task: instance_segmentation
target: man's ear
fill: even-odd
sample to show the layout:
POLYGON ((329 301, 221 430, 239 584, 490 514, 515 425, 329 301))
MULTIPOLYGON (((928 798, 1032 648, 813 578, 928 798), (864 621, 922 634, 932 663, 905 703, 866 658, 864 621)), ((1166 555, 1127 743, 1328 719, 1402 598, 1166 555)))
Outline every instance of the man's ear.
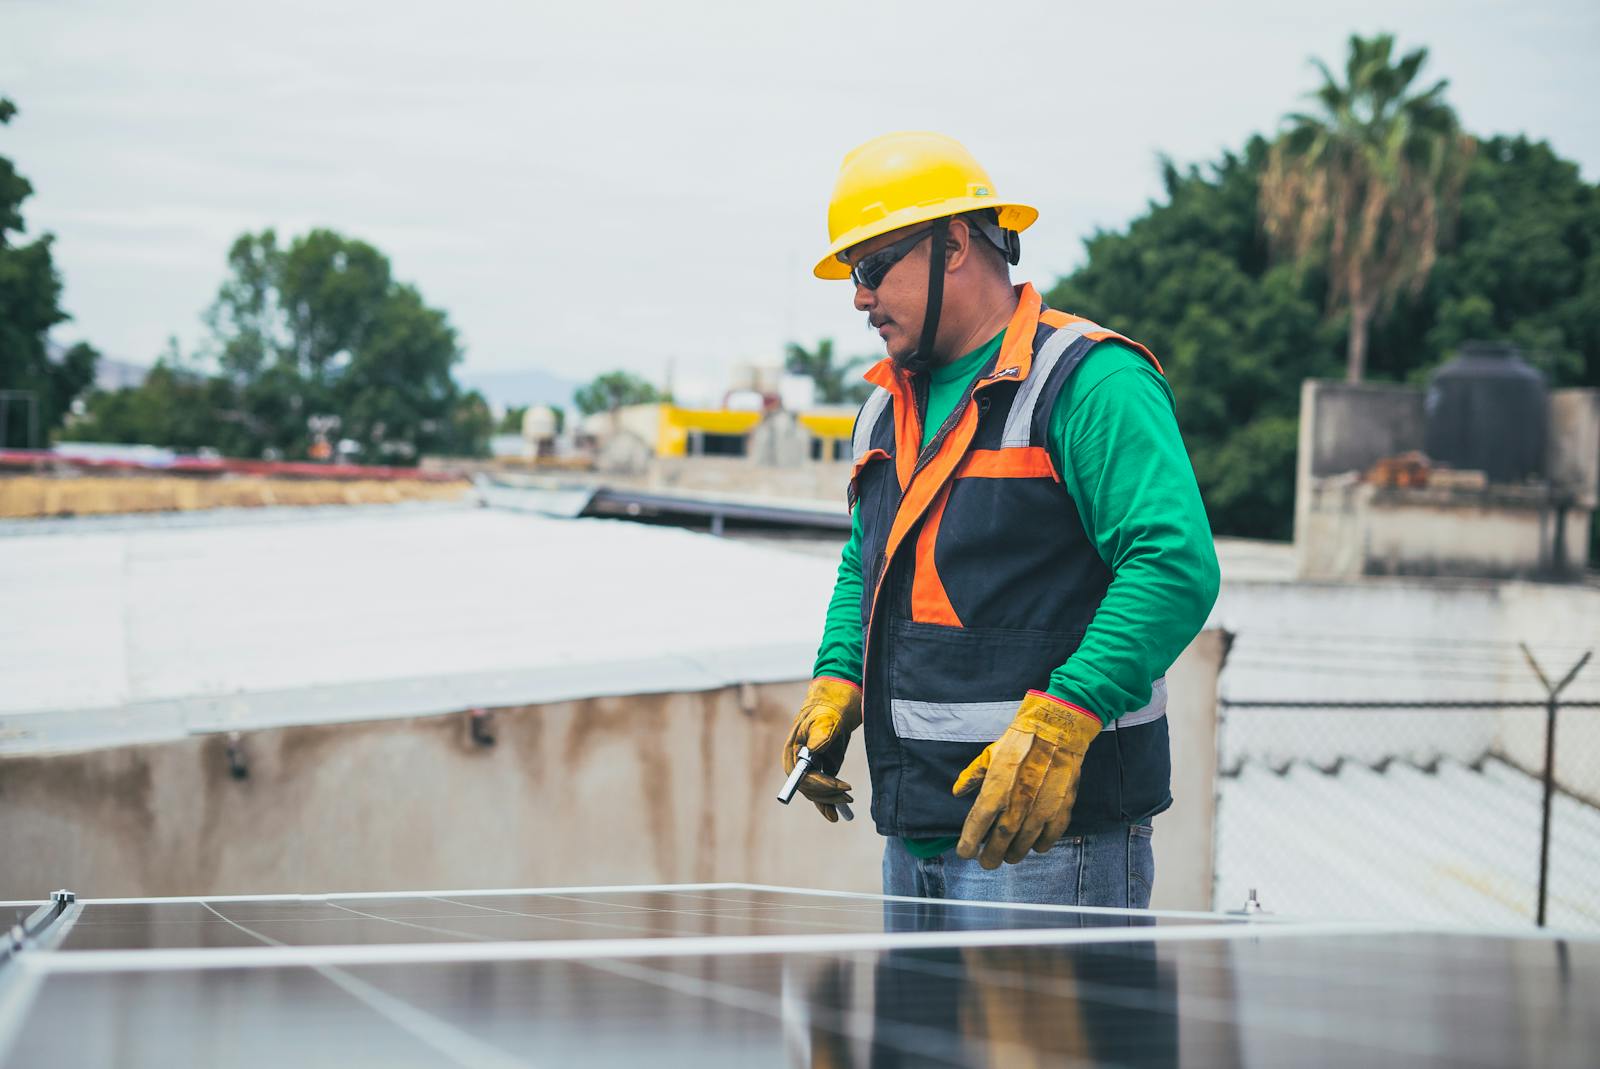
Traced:
POLYGON ((972 254, 971 241, 972 237, 971 226, 968 220, 958 216, 951 219, 946 244, 946 272, 953 272, 961 267, 972 254))

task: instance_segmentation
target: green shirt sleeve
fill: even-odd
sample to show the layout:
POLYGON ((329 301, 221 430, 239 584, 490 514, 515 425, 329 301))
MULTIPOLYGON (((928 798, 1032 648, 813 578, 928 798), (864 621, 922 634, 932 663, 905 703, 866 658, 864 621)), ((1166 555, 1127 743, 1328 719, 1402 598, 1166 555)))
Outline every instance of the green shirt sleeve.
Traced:
POLYGON ((1076 653, 1052 674, 1047 693, 1097 714, 1108 723, 1150 702, 1153 681, 1162 675, 1203 626, 1219 591, 1220 573, 1207 517, 1178 427, 1173 396, 1165 379, 1142 355, 1118 342, 1097 345, 1069 380, 1052 411, 1049 448, 1091 540, 1114 577, 1076 653))
POLYGON ((811 677, 828 676, 845 680, 859 686, 862 682, 863 660, 863 640, 861 614, 864 581, 860 558, 861 533, 860 508, 852 510, 851 532, 842 552, 835 585, 826 614, 822 639, 811 677))

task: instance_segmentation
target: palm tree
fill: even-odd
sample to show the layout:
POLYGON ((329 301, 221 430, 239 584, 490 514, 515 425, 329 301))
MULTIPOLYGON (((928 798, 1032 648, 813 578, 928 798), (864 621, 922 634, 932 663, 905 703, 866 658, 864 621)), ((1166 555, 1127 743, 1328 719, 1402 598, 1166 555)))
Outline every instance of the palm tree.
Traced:
POLYGON ((1314 253, 1325 252, 1329 275, 1328 314, 1349 310, 1348 380, 1359 383, 1365 372, 1371 321, 1403 292, 1420 292, 1452 223, 1472 141, 1461 133, 1454 110, 1443 100, 1446 79, 1418 93, 1411 88, 1428 56, 1422 47, 1393 62, 1394 37, 1386 34, 1367 39, 1352 35, 1343 84, 1319 60, 1314 60, 1324 84, 1309 95, 1321 105, 1317 114, 1295 113, 1286 116, 1287 129, 1273 146, 1261 183, 1260 206, 1264 229, 1275 251, 1305 262, 1314 253))
POLYGON ((797 344, 789 344, 784 369, 790 373, 810 377, 816 384, 817 398, 820 403, 835 404, 854 399, 858 393, 847 380, 853 371, 864 362, 863 358, 855 358, 836 364, 832 339, 821 339, 812 352, 797 344))

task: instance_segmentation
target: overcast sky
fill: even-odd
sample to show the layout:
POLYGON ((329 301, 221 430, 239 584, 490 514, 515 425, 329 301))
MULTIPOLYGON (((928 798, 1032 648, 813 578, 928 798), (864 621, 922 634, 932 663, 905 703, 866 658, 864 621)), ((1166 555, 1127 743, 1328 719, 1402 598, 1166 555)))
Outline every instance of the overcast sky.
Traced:
POLYGON ((38 190, 26 209, 31 232, 53 231, 71 322, 56 336, 87 339, 114 357, 149 363, 172 333, 189 349, 204 338, 199 316, 220 283, 226 247, 239 232, 273 226, 286 235, 325 225, 372 242, 458 327, 470 370, 540 367, 577 380, 619 365, 659 379, 672 357, 680 392, 718 393, 730 364, 777 359, 786 340, 834 336, 847 354, 876 351, 844 284, 814 281, 808 270, 826 244, 825 202, 843 152, 881 131, 930 128, 958 136, 984 161, 1000 194, 1033 202, 1043 215, 1025 239, 1021 276, 1047 282, 1081 262, 1084 235, 1124 224, 1158 193, 1157 153, 1203 161, 1274 125, 1315 82, 1310 55, 1341 63, 1348 33, 1388 29, 1432 52, 1426 74, 1451 78, 1450 98, 1472 132, 1528 132, 1600 177, 1600 3, 1471 0, 1193 3, 756 3, 396 3, 392 0, 283 0, 245 5, 214 0, 0 0, 0 91, 21 109, 0 145, 38 190))

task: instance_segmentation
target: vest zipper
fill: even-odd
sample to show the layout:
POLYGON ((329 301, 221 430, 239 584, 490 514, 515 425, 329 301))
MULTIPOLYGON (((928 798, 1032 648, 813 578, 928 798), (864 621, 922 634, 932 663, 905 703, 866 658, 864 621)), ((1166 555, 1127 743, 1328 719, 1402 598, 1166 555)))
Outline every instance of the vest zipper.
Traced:
MULTIPOLYGON (((908 493, 918 473, 937 456, 945 438, 958 425, 966 407, 976 399, 980 401, 980 417, 987 409, 987 398, 977 398, 978 392, 993 384, 993 380, 986 379, 973 387, 945 422, 919 458, 905 487, 908 493)), ((870 657, 877 605, 888 562, 886 553, 879 553, 878 573, 875 577, 873 600, 864 636, 863 657, 863 692, 867 681, 867 658, 870 657)), ((925 409, 925 400, 918 395, 917 399, 925 409)), ((919 411, 919 426, 923 416, 919 411)), ((900 504, 905 500, 902 493, 900 504)))
MULTIPOLYGON (((907 492, 918 473, 937 456, 945 438, 959 424, 967 406, 975 400, 979 392, 994 383, 986 379, 974 386, 950 415, 920 456, 907 483, 907 492)), ((980 405, 980 417, 987 409, 986 399, 982 399, 986 402, 980 405)), ((994 368, 989 368, 991 374, 994 368)))
MULTIPOLYGON (((978 413, 981 417, 989 407, 989 397, 978 398, 978 392, 994 385, 997 380, 986 378, 971 390, 955 408, 920 456, 906 481, 906 492, 917 479, 917 473, 938 455, 944 440, 960 423, 968 405, 975 400, 981 402, 978 413)), ((867 661, 872 655, 872 633, 878 617, 878 597, 883 591, 883 579, 888 578, 888 554, 881 552, 877 556, 877 566, 872 589, 872 607, 867 613, 867 626, 861 637, 861 694, 866 696, 867 680, 867 661)), ((912 396, 926 411, 926 399, 918 396, 914 389, 912 396)), ((907 501, 904 492, 894 508, 898 512, 900 505, 907 501)), ((917 411, 917 427, 922 426, 923 412, 917 411)), ((994 374, 994 366, 990 366, 988 374, 994 374)), ((998 356, 994 364, 998 367, 998 356)))

